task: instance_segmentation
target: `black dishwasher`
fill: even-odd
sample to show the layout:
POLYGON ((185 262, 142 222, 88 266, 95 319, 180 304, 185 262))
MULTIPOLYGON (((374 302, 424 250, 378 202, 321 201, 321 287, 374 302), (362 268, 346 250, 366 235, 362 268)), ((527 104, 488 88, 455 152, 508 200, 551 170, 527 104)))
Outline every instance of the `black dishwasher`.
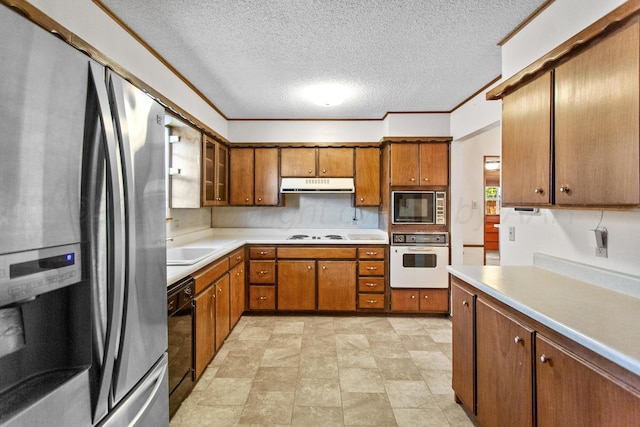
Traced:
POLYGON ((193 307, 192 302, 195 289, 193 280, 190 276, 169 286, 167 290, 168 330, 168 350, 169 399, 169 406, 170 418, 174 415, 181 403, 189 394, 194 385, 192 372, 193 360, 193 307))

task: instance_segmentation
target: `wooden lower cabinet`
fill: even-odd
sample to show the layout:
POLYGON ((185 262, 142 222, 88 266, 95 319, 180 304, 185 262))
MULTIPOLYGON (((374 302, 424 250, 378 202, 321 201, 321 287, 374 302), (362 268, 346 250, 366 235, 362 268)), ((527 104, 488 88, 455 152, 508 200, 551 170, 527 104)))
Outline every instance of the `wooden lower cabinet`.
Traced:
POLYGON ((316 262, 313 260, 289 260, 278 262, 278 270, 277 277, 278 289, 277 306, 278 310, 315 310, 316 306, 316 262))
POLYGON ((478 298, 476 302, 476 377, 477 395, 476 414, 479 424, 485 426, 525 426, 529 427, 533 425, 533 372, 532 367, 534 331, 478 298))
POLYGON ((640 424, 640 396, 610 378, 605 372, 588 362, 582 360, 560 345, 538 333, 536 337, 536 405, 538 426, 634 426, 640 424))
POLYGON ((250 285, 249 294, 249 310, 275 310, 276 306, 275 293, 275 286, 258 286, 250 285))
POLYGON ((449 288, 441 289, 409 289, 403 290, 393 289, 391 293, 391 307, 392 311, 410 312, 422 312, 447 313, 449 309, 449 288))
POLYGON ((245 285, 245 264, 243 263, 237 265, 229 271, 230 287, 230 312, 229 316, 230 320, 230 327, 233 328, 236 324, 245 310, 245 296, 246 292, 245 285))
POLYGON ((451 297, 452 305, 451 309, 452 313, 452 385, 456 400, 462 402, 471 412, 475 413, 475 304, 476 296, 456 283, 456 279, 452 277, 451 297))
POLYGON ((337 311, 356 311, 356 261, 318 261, 318 280, 317 284, 318 292, 318 310, 337 311))
POLYGON ((215 337, 215 349, 216 353, 220 349, 230 332, 230 283, 229 274, 226 274, 215 283, 215 328, 216 332, 215 337))
POLYGON ((196 381, 200 377, 215 354, 215 286, 210 286, 209 288, 194 299, 194 305, 195 309, 194 318, 194 359, 195 377, 196 381))

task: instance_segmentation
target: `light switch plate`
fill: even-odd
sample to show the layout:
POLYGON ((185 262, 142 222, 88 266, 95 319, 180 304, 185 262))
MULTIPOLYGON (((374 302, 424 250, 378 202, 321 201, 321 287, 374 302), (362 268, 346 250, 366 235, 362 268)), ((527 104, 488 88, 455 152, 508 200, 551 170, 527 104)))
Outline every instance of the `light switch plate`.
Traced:
POLYGON ((508 236, 510 241, 515 241, 515 226, 509 226, 508 231, 508 236))

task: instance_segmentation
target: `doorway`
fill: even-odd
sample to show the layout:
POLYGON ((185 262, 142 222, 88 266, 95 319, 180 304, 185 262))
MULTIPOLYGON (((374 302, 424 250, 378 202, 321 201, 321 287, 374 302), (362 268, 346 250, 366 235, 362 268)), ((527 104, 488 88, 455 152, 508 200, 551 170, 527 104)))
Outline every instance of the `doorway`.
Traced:
POLYGON ((499 156, 483 156, 484 194, 484 265, 500 265, 500 259, 499 236, 501 195, 500 180, 500 170, 501 162, 499 156))

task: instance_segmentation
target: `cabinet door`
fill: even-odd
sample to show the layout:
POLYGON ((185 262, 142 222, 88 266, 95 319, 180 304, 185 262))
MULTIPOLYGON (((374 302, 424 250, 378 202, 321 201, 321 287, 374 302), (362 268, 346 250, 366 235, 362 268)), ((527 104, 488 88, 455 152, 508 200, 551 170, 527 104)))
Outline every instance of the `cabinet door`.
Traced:
POLYGON ((316 148, 281 148, 281 176, 286 177, 316 177, 316 148))
POLYGON ((254 205, 254 148, 230 148, 230 205, 254 205))
POLYGON ((318 177, 354 177, 354 148, 318 148, 318 177))
POLYGON ((420 185, 444 186, 448 185, 448 173, 449 167, 448 144, 440 143, 425 143, 420 145, 420 185))
POLYGON ((552 80, 551 73, 546 73, 514 92, 503 98, 502 127, 502 163, 501 167, 502 177, 502 203, 506 206, 533 205, 548 205, 552 203, 551 165, 552 139, 551 119, 552 115, 552 80))
POLYGON ((245 297, 246 293, 245 288, 245 263, 241 263, 237 265, 229 272, 230 278, 230 328, 233 328, 245 310, 245 297))
POLYGON ((443 289, 423 289, 419 291, 419 311, 424 312, 434 312, 447 313, 449 310, 449 290, 445 288, 443 289))
POLYGON ((315 310, 316 302, 316 272, 314 260, 297 260, 293 261, 278 261, 278 298, 277 310, 315 310))
POLYGON ((356 261, 318 261, 318 310, 343 311, 355 311, 356 307, 356 261))
POLYGON ((556 97, 555 102, 555 168, 556 172, 555 189, 556 203, 560 205, 635 205, 640 203, 639 129, 640 51, 640 23, 635 22, 591 47, 558 67, 555 72, 556 97))
POLYGON ((478 298, 476 302, 476 354, 477 398, 476 415, 479 424, 489 426, 533 426, 533 331, 478 298))
POLYGON ((536 335, 536 388, 537 420, 539 426, 628 426, 637 425, 640 418, 640 397, 607 377, 595 367, 582 361, 557 344, 542 336, 536 335))
POLYGON ((393 290, 391 294, 391 307, 392 311, 419 311, 419 290, 393 290))
POLYGON ((215 353, 215 319, 214 315, 215 311, 215 286, 210 286, 209 288, 194 299, 195 313, 195 334, 194 351, 195 377, 196 381, 200 377, 215 353))
POLYGON ((356 164, 355 171, 355 206, 378 206, 380 203, 380 152, 378 148, 368 148, 360 147, 355 149, 356 164))
POLYGON ((216 143, 215 172, 215 205, 228 205, 228 162, 229 164, 228 148, 220 143, 216 143))
POLYGON ((202 141, 201 190, 201 206, 211 206, 215 204, 216 198, 215 179, 216 175, 215 168, 216 146, 216 141, 203 134, 202 141))
POLYGON ((392 144, 391 149, 391 186, 414 186, 419 185, 419 144, 392 144))
POLYGON ((455 283, 452 278, 452 285, 451 289, 452 297, 452 385, 456 398, 462 402, 471 412, 475 413, 475 352, 474 339, 475 311, 475 296, 455 283))
POLYGON ((216 351, 218 351, 228 336, 230 331, 230 283, 229 274, 225 274, 222 278, 217 281, 215 285, 215 309, 216 351))
POLYGON ((278 148, 255 148, 255 196, 254 201, 255 205, 266 206, 271 206, 278 205, 279 201, 278 157, 278 148))

